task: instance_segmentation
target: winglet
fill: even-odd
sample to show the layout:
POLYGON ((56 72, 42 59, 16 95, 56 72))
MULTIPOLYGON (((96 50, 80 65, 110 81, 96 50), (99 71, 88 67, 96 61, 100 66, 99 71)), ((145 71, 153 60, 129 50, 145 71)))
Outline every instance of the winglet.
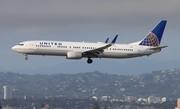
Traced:
POLYGON ((118 36, 117 34, 114 39, 113 39, 111 43, 114 44, 115 43, 118 36))
POLYGON ((105 42, 106 43, 108 43, 109 38, 107 38, 105 42))

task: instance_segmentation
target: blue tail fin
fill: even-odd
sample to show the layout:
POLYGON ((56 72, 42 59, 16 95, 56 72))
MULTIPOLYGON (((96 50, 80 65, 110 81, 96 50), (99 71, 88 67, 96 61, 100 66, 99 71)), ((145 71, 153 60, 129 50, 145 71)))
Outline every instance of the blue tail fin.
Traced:
POLYGON ((139 45, 148 46, 159 46, 161 41, 162 37, 166 24, 167 21, 165 20, 161 20, 157 26, 142 40, 139 44, 139 45))

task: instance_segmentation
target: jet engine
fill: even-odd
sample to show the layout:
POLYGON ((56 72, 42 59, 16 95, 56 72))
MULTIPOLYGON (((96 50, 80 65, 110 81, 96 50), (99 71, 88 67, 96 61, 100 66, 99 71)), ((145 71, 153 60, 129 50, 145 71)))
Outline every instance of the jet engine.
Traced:
POLYGON ((81 59, 82 57, 82 53, 78 52, 71 51, 67 52, 67 54, 66 59, 81 59))

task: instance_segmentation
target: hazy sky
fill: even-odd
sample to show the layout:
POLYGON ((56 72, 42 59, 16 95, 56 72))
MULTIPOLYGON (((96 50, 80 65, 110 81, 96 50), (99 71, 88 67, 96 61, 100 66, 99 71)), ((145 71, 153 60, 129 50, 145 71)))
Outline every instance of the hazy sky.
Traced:
POLYGON ((35 73, 40 73, 45 70, 54 73, 74 73, 92 71, 98 70, 102 72, 122 74, 135 74, 146 73, 155 70, 180 68, 179 64, 180 62, 180 11, 180 0, 134 0, 90 0, 92 1, 84 0, 0 0, 0 47, 1 51, 0 60, 0 71, 8 71, 24 73, 31 73, 31 71, 39 71, 35 73), (119 36, 117 43, 129 43, 140 40, 145 37, 148 32, 162 19, 167 20, 167 24, 162 41, 161 45, 168 45, 169 47, 162 50, 162 52, 155 54, 149 57, 143 57, 132 59, 121 59, 117 60, 113 59, 94 59, 94 63, 91 65, 86 64, 86 59, 78 60, 80 61, 67 60, 63 57, 41 56, 30 56, 28 61, 23 60, 25 57, 11 50, 11 47, 22 41, 39 39, 40 40, 54 40, 77 41, 88 41, 93 42, 104 41, 109 36, 111 41, 117 33, 119 36))

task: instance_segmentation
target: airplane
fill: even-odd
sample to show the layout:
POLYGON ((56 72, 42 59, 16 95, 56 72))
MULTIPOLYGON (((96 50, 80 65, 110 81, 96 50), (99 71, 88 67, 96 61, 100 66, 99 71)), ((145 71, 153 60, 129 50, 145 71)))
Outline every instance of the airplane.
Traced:
POLYGON ((95 43, 89 42, 78 42, 58 41, 38 40, 30 41, 26 41, 19 43, 19 44, 12 47, 12 50, 21 54, 25 55, 25 60, 28 60, 28 55, 57 56, 65 56, 67 60, 68 59, 78 59, 87 58, 87 63, 90 64, 93 62, 92 58, 113 58, 117 59, 126 58, 131 58, 145 56, 151 56, 149 55, 162 51, 160 50, 168 46, 160 46, 160 44, 167 21, 165 20, 161 20, 154 28, 153 30, 148 33, 146 37, 141 40, 137 42, 126 44, 115 44, 118 35, 115 36, 113 40, 109 43, 108 42, 109 38, 107 38, 105 42, 99 42, 95 43))

